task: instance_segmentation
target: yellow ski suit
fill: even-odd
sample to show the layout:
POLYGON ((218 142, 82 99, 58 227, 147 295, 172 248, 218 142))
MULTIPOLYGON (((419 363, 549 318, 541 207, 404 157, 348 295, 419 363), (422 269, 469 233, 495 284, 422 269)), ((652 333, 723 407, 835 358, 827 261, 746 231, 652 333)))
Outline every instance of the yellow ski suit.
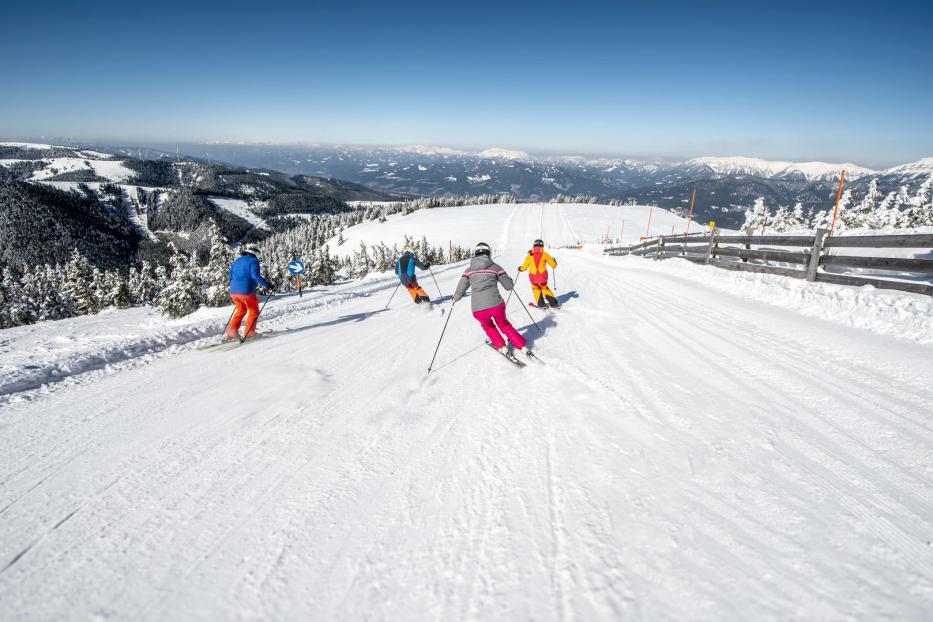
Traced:
POLYGON ((544 298, 552 306, 558 307, 560 306, 553 291, 547 286, 548 276, 548 266, 556 270, 557 264, 553 257, 546 252, 540 247, 536 247, 529 252, 523 265, 518 269, 523 272, 528 271, 536 304, 544 306, 544 298))

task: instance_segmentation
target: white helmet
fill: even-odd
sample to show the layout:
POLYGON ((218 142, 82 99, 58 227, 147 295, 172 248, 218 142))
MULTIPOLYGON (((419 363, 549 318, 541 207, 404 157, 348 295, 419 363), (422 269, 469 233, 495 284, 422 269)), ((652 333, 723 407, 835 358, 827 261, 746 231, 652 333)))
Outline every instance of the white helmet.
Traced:
POLYGON ((485 255, 490 255, 490 249, 489 245, 483 242, 479 242, 481 243, 477 243, 474 249, 474 256, 485 255))
POLYGON ((258 256, 259 252, 259 248, 257 244, 253 243, 248 243, 243 245, 242 245, 240 250, 241 254, 249 254, 254 256, 258 256))

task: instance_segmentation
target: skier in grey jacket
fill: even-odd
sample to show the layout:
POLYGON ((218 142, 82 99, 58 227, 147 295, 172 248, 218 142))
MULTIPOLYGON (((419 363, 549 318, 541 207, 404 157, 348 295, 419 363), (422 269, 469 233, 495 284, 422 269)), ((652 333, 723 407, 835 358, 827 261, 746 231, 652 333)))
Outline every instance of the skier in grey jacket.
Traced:
POLYGON ((503 269, 491 259, 489 245, 481 242, 474 248, 474 256, 468 269, 464 272, 452 299, 457 303, 464 295, 472 287, 471 304, 473 315, 480 323, 493 347, 505 354, 509 352, 500 330, 505 334, 514 347, 529 355, 525 339, 521 336, 508 320, 505 311, 505 304, 498 290, 499 283, 509 292, 513 289, 513 281, 503 269))

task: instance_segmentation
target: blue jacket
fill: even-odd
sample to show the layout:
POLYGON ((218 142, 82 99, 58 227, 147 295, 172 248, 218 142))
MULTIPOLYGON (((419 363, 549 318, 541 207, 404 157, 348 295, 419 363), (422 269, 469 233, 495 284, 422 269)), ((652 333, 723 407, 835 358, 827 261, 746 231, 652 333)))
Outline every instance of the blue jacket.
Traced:
POLYGON ((255 293, 257 284, 265 288, 269 288, 269 283, 261 276, 259 260, 255 257, 251 255, 241 255, 234 262, 230 270, 230 279, 231 279, 229 291, 232 294, 251 294, 255 293))
POLYGON ((396 262, 395 270, 396 274, 404 285, 408 285, 413 282, 416 282, 415 272, 415 268, 428 269, 428 264, 422 263, 412 252, 404 252, 396 262))

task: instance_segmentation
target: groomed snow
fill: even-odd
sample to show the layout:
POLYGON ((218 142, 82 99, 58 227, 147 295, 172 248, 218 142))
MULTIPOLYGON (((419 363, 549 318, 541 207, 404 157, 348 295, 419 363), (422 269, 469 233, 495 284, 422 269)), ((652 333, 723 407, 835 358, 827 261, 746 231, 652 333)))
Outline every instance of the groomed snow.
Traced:
MULTIPOLYGON (((368 246, 383 243, 389 246, 403 244, 406 235, 416 238, 426 237, 431 244, 445 246, 450 243, 471 249, 478 241, 484 241, 501 250, 508 243, 530 246, 534 239, 547 233, 543 241, 550 246, 565 246, 585 242, 597 242, 607 234, 616 241, 622 232, 625 243, 635 242, 648 232, 649 214, 651 221, 651 235, 670 232, 672 227, 678 232, 684 232, 686 220, 663 209, 644 206, 615 206, 580 204, 499 204, 438 208, 416 211, 408 215, 395 214, 387 218, 386 222, 368 221, 342 232, 345 243, 338 246, 336 237, 329 241, 331 249, 341 256, 358 251, 360 240, 368 246), (508 223, 517 215, 527 213, 538 214, 538 231, 526 240, 510 240, 508 223), (546 213, 551 222, 546 233, 543 228, 546 213)), ((692 231, 697 231, 699 226, 694 222, 692 231)))
MULTIPOLYGON (((726 274, 671 261, 605 257, 589 249, 558 249, 557 292, 565 307, 553 316, 530 309, 544 332, 540 335, 525 315, 528 281, 523 278, 508 313, 546 363, 518 371, 486 348, 465 302, 433 311, 413 305, 400 291, 388 311, 382 311, 396 283, 388 276, 275 299, 265 310, 261 329, 279 331, 264 341, 228 351, 195 352, 198 337, 223 325, 228 309, 206 310, 189 319, 167 323, 142 309, 0 332, 1 360, 22 370, 23 391, 0 397, 0 598, 11 619, 377 619, 414 620, 925 619, 933 608, 933 361, 931 345, 884 330, 888 316, 852 325, 876 293, 822 285, 806 300, 782 282, 716 283, 726 274), (451 319, 432 375, 425 370, 446 318, 451 319), (54 364, 66 379, 38 388, 41 372, 54 364), (862 299, 824 294, 857 291, 862 299)), ((517 266, 533 237, 558 240, 593 227, 571 206, 512 205, 484 222, 486 238, 503 241, 502 266, 517 266)), ((887 293, 906 301, 898 313, 929 317, 929 298, 887 293)), ((440 289, 449 297, 463 266, 435 270, 440 289)), ((451 218, 452 208, 417 212, 427 218, 451 218)))

